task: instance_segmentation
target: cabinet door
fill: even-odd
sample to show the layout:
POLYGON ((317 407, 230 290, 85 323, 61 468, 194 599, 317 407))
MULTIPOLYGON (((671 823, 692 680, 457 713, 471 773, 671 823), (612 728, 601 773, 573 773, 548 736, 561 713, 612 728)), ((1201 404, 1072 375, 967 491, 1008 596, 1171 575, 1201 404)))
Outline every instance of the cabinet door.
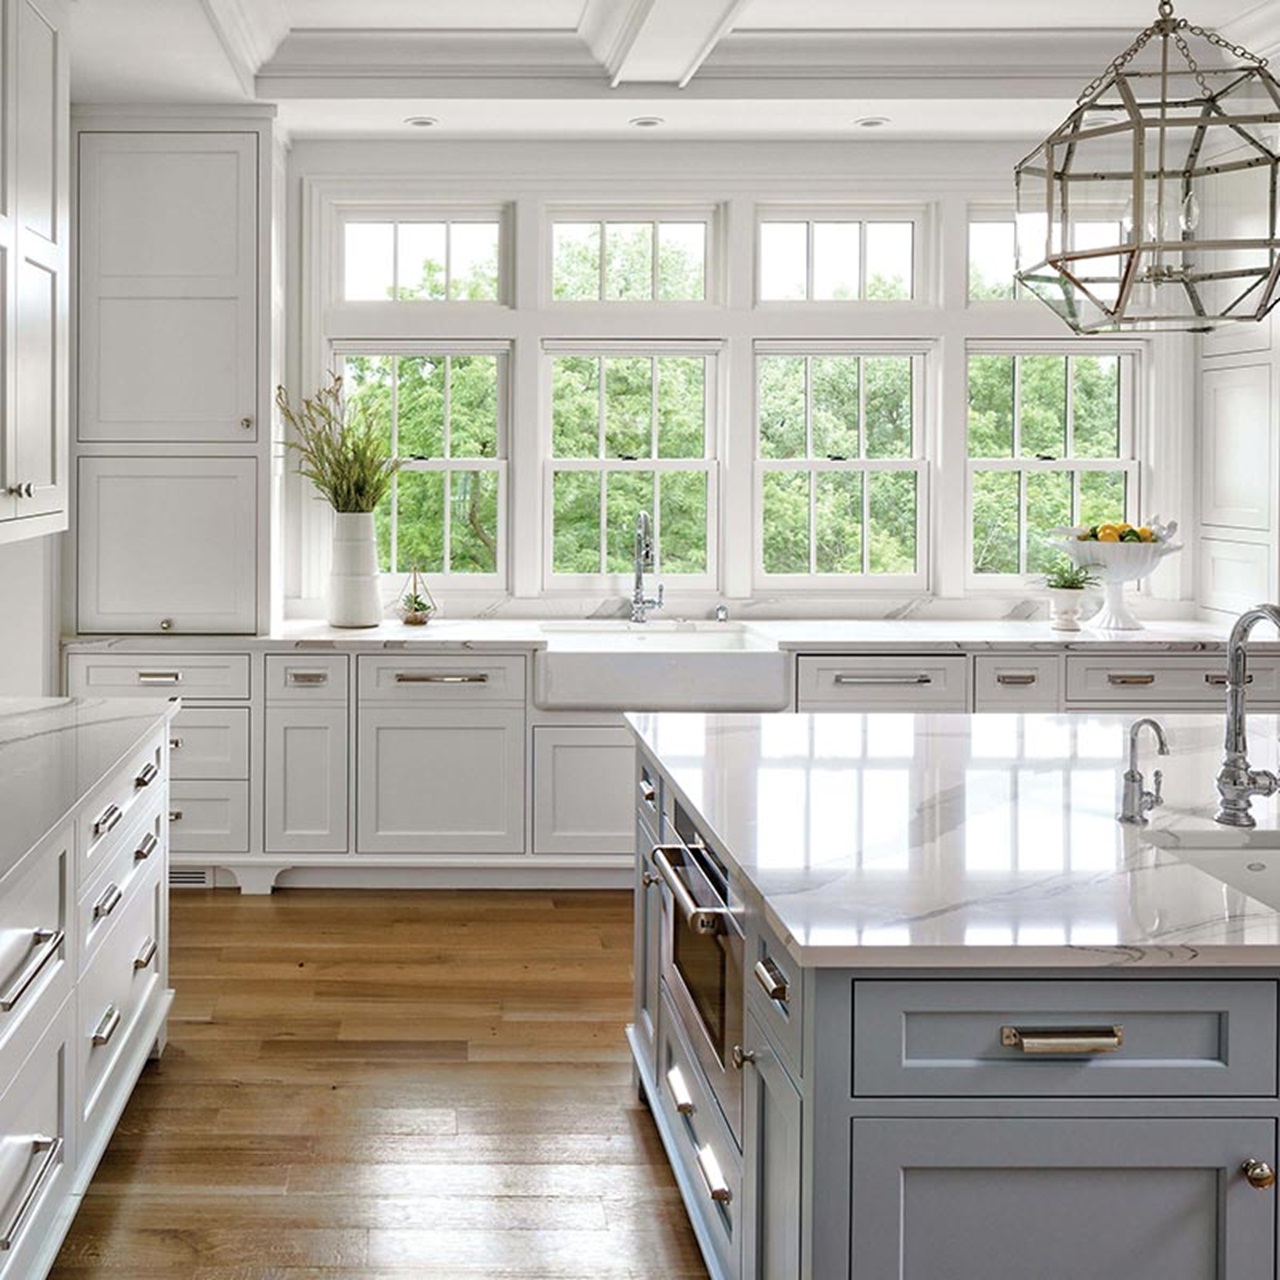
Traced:
POLYGON ((79 438, 86 441, 252 442, 256 438, 257 282, 257 138, 249 133, 103 133, 83 134, 80 140, 80 214, 83 230, 80 247, 79 438))
POLYGON ((743 1259, 742 1280, 799 1280, 801 1245, 801 1097, 751 1011, 745 1019, 746 1047, 756 1056, 744 1071, 743 1187, 743 1259))
POLYGON ((444 709, 365 707, 360 710, 358 735, 357 848, 362 853, 522 853, 524 849, 524 710, 458 706, 444 709))
POLYGON ((543 726, 534 729, 534 852, 541 854, 577 854, 630 853, 632 846, 633 789, 635 774, 635 751, 633 735, 626 728, 562 728, 543 726))
POLYGON ((638 816, 636 823, 636 876, 634 890, 634 994, 633 1027, 651 1068, 656 1071, 661 962, 662 884, 652 868, 649 855, 658 840, 644 820, 638 816))
POLYGON ((77 550, 78 560, 78 616, 80 632, 146 632, 253 633, 256 626, 256 461, 247 458, 219 457, 151 459, 98 456, 79 459, 77 550))
POLYGON ((1083 1274, 1132 1280, 1232 1280, 1275 1276, 1275 1190, 1255 1190, 1241 1173, 1242 1162, 1253 1157, 1275 1163, 1275 1122, 1270 1119, 855 1119, 852 1123, 852 1273, 857 1276, 927 1280, 990 1280, 993 1275, 1034 1275, 1037 1280, 1077 1280, 1083 1274))
POLYGON ((312 706, 268 706, 266 716, 265 785, 265 847, 268 852, 346 852, 348 847, 348 714, 346 706, 317 707, 312 706))

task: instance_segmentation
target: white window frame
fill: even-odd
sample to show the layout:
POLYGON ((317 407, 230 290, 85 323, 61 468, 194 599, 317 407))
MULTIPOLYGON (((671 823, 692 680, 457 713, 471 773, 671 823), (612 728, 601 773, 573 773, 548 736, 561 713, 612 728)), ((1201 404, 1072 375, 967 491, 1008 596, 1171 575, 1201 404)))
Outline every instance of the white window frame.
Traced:
MULTIPOLYGON (((334 340, 329 344, 333 366, 340 371, 347 356, 402 357, 495 356, 497 363, 497 452, 494 458, 444 458, 407 461, 402 467, 402 472, 451 474, 484 471, 495 472, 498 482, 496 572, 488 574, 420 570, 420 575, 432 589, 454 593, 472 591, 489 593, 508 589, 510 550, 508 537, 511 343, 494 341, 388 340, 334 340)), ((409 575, 409 568, 394 568, 380 575, 384 597, 387 582, 400 582, 409 575)), ((450 544, 450 503, 445 502, 443 543, 447 555, 450 544)), ((391 562, 396 563, 396 519, 392 519, 391 562)), ((399 391, 395 382, 391 385, 393 406, 399 391)), ((449 390, 446 382, 446 407, 449 390)))
MULTIPOLYGON (((968 386, 968 365, 970 356, 995 355, 1014 357, 1013 457, 985 459, 968 456, 968 416, 964 423, 965 488, 965 550, 964 583, 966 592, 1021 592, 1036 584, 1042 575, 1026 572, 1025 479, 1019 483, 1020 525, 1023 531, 1019 547, 1019 563, 1025 567, 1020 573, 978 574, 973 569, 973 496, 975 471, 1001 471, 1027 473, 1071 473, 1074 511, 1078 503, 1080 473, 1090 471, 1122 472, 1126 477, 1126 508, 1122 519, 1136 524, 1142 507, 1143 464, 1138 454, 1145 347, 1138 341, 1078 338, 1069 342, 999 341, 972 341, 966 344, 964 356, 966 403, 968 386), (1104 356, 1120 358, 1120 389, 1119 456, 1115 459, 1065 457, 1054 462, 1018 457, 1020 422, 1018 356, 1104 356)), ((1072 442, 1072 382, 1068 376, 1066 389, 1068 447, 1072 442)))
MULTIPOLYGON (((720 340, 692 341, 580 341, 546 338, 541 345, 545 371, 541 437, 543 462, 542 507, 543 552, 542 591, 550 595, 562 592, 600 592, 630 595, 633 584, 631 573, 564 574, 554 572, 554 474, 564 470, 606 475, 612 472, 668 473, 695 472, 707 476, 707 572, 700 574, 670 574, 658 564, 654 578, 682 591, 715 590, 719 582, 720 475, 716 450, 720 379, 719 360, 724 345, 720 340), (564 356, 657 358, 681 355, 702 357, 706 360, 704 453, 701 458, 640 457, 635 460, 604 458, 554 458, 552 451, 553 419, 551 361, 564 356)), ((661 549, 660 505, 656 503, 654 541, 661 549)), ((602 520, 601 537, 606 535, 602 520)))
POLYGON ((753 279, 752 294, 755 307, 761 309, 825 309, 846 310, 850 308, 918 308, 933 305, 935 285, 929 268, 928 241, 929 211, 926 205, 869 205, 759 204, 755 211, 753 242, 753 279), (861 224, 859 240, 859 290, 866 293, 866 223, 912 223, 912 292, 907 299, 816 299, 812 298, 814 265, 813 224, 855 222, 861 224), (763 222, 803 222, 807 225, 806 299, 765 299, 761 297, 763 222))
POLYGON ((1013 296, 1007 299, 973 299, 969 292, 971 273, 971 229, 974 224, 1008 224, 1013 231, 1015 249, 1013 267, 1015 271, 1017 265, 1016 248, 1017 228, 1015 212, 1013 205, 970 203, 967 208, 964 249, 965 261, 965 306, 969 308, 998 310, 1038 302, 1034 294, 1019 284, 1014 277, 1011 281, 1013 296))
POLYGON ((663 203, 648 205, 617 205, 594 203, 583 205, 552 205, 545 210, 542 243, 544 247, 542 293, 548 308, 576 310, 592 307, 613 309, 648 308, 704 308, 719 305, 722 294, 721 245, 721 210, 717 204, 663 203), (654 251, 652 271, 653 297, 643 299, 606 299, 604 293, 606 276, 605 227, 609 223, 648 223, 653 225, 655 250, 658 244, 658 223, 702 224, 705 228, 704 294, 702 299, 662 299, 658 297, 660 254, 654 251), (600 296, 592 299, 557 299, 554 292, 555 254, 554 227, 560 223, 597 223, 602 225, 600 265, 600 296))
MULTIPOLYGON (((933 343, 918 341, 873 341, 759 340, 753 345, 752 478, 752 584, 754 592, 841 592, 867 594, 925 590, 930 579, 930 462, 925 449, 929 436, 926 417, 928 376, 927 364, 933 343), (759 451, 759 358, 766 356, 816 357, 841 356, 910 358, 912 362, 912 394, 913 450, 910 458, 890 459, 857 458, 842 462, 808 457, 789 459, 763 459, 759 451), (916 571, 911 574, 836 573, 766 574, 763 565, 764 519, 763 476, 772 471, 799 472, 812 475, 824 472, 867 473, 908 470, 916 475, 916 571)), ((869 485, 863 482, 863 563, 868 555, 869 485)), ((810 487, 810 563, 815 562, 816 542, 813 520, 813 491, 810 487)), ((806 393, 806 443, 811 439, 811 399, 806 393)), ((860 414, 860 439, 865 449, 865 413, 860 414)), ((865 405, 865 379, 859 378, 859 402, 865 405)))

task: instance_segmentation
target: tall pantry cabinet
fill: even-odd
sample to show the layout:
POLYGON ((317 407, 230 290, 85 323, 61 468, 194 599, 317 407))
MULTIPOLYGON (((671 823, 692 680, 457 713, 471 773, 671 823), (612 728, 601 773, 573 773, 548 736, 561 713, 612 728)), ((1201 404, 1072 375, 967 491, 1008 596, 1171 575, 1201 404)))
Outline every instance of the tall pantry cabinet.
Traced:
POLYGON ((0 307, 0 543, 55 533, 67 527, 69 266, 69 104, 66 0, 0 0, 0 307))
POLYGON ((270 117, 256 108, 241 115, 130 116, 117 111, 76 113, 78 341, 76 367, 76 513, 74 618, 79 633, 256 633, 269 625, 269 514, 271 486, 270 205, 272 166, 270 117))

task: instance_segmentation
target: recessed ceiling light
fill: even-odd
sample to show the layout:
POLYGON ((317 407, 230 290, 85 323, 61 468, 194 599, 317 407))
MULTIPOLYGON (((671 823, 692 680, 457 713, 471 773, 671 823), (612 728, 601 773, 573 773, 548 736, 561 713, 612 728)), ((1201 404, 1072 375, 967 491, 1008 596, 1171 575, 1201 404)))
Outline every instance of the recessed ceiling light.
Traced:
POLYGON ((407 125, 419 128, 427 128, 434 127, 440 123, 436 117, 425 116, 413 116, 405 118, 404 123, 407 125))
POLYGON ((892 122, 889 117, 877 115, 870 115, 857 118, 852 121, 853 126, 865 129, 877 129, 888 125, 892 122))
POLYGON ((650 129, 662 126, 665 122, 664 118, 656 116, 639 116, 631 119, 629 123, 632 127, 642 129, 650 129))

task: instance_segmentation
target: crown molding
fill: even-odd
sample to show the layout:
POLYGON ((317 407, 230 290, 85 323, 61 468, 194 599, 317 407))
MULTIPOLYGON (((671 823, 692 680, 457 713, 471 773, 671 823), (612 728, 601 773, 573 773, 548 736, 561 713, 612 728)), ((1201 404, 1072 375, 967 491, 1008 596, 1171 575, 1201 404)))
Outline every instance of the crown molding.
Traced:
POLYGON ((284 0, 200 0, 203 9, 226 54, 233 69, 246 93, 252 96, 255 91, 255 78, 261 65, 270 59, 290 31, 284 0))
POLYGON ((1272 0, 1259 0, 1252 8, 1218 28, 1220 34, 1261 57, 1270 58, 1280 54, 1280 7, 1272 0))

